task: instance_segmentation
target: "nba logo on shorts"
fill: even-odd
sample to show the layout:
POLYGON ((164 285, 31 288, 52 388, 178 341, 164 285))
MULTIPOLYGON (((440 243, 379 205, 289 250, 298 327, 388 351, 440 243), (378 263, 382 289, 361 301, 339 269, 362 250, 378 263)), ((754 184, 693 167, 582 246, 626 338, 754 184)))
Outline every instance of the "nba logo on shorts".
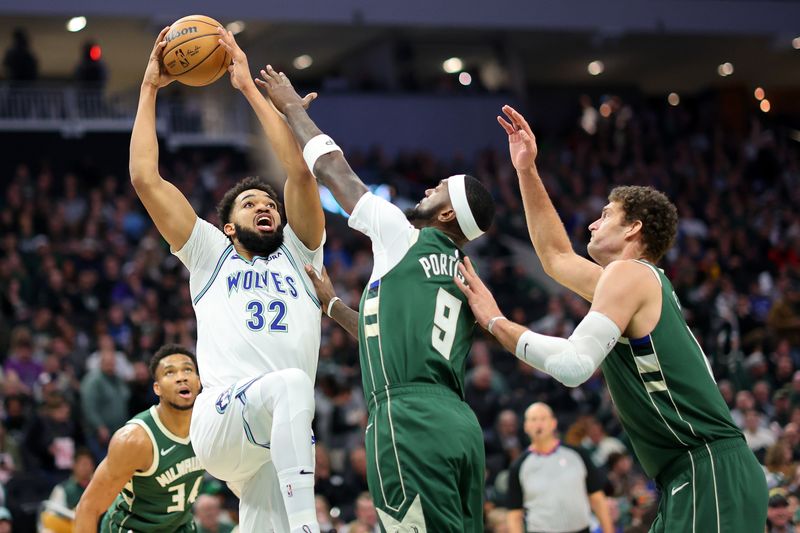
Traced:
POLYGON ((287 489, 287 495, 290 497, 294 496, 293 495, 292 485, 290 484, 288 484, 286 485, 287 489))
POLYGON ((227 390, 220 395, 216 401, 215 405, 216 409, 219 414, 223 414, 227 408, 230 403, 231 398, 234 387, 233 386, 227 390))

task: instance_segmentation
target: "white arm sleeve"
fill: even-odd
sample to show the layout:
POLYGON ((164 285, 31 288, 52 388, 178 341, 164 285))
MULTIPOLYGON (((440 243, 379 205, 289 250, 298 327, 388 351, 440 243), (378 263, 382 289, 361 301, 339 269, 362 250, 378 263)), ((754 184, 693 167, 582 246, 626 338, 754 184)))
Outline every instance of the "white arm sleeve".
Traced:
POLYGON ((589 379, 618 341, 621 332, 615 323, 606 316, 593 310, 580 323, 568 339, 538 334, 528 330, 518 339, 515 356, 533 366, 544 371, 566 386, 575 387, 589 379))

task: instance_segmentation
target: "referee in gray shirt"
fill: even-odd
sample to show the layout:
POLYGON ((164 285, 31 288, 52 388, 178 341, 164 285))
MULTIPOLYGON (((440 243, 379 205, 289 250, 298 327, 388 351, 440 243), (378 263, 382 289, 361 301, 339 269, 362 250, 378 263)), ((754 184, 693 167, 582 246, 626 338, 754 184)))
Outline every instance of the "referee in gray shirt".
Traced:
POLYGON ((604 533, 614 533, 614 528, 602 488, 605 480, 584 451, 561 444, 556 435, 557 422, 550 407, 543 403, 534 403, 525 412, 524 430, 531 440, 531 446, 516 459, 510 468, 508 495, 508 525, 510 533, 590 533, 590 507, 599 521, 604 533))

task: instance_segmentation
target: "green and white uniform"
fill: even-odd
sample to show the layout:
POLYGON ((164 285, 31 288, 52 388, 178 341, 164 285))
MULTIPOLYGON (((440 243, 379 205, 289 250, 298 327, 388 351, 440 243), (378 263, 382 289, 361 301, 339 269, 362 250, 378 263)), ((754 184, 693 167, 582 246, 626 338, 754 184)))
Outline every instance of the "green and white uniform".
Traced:
POLYGON ((160 421, 155 405, 127 422, 141 426, 150 438, 153 448, 153 462, 147 471, 135 473, 117 497, 103 518, 100 533, 147 533, 196 532, 191 510, 198 493, 204 472, 196 458, 189 438, 180 438, 171 433, 160 421))
POLYGON ((414 229, 398 207, 368 192, 355 205, 349 225, 371 237, 374 254, 374 271, 361 300, 359 316, 360 361, 364 391, 369 407, 369 419, 366 434, 369 487, 383 526, 388 531, 483 532, 482 501, 484 458, 482 432, 475 415, 463 399, 466 358, 471 346, 475 320, 464 296, 452 280, 463 255, 451 239, 436 228, 414 229))
POLYGON ((602 369, 623 426, 646 473, 657 481, 663 492, 658 517, 651 531, 679 532, 683 531, 749 533, 763 530, 766 517, 767 490, 764 474, 743 438, 718 390, 706 357, 686 323, 672 285, 663 272, 648 262, 640 261, 654 272, 662 288, 662 306, 660 318, 650 335, 639 339, 621 338, 603 362, 602 369))

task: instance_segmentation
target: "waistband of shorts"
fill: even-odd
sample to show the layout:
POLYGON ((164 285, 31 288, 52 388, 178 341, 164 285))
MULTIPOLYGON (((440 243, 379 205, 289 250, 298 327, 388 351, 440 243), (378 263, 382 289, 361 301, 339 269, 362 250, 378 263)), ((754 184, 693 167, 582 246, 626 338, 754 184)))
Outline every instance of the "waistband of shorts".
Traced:
POLYGON ((708 458, 713 453, 721 453, 739 448, 744 449, 748 449, 745 440, 741 437, 732 437, 730 438, 720 439, 695 448, 686 452, 663 468, 656 477, 656 481, 661 488, 666 487, 678 475, 691 467, 692 461, 696 462, 708 458))
POLYGON ((453 390, 442 385, 424 383, 394 384, 368 394, 368 405, 369 409, 373 409, 377 404, 382 403, 387 400, 409 395, 432 396, 449 399, 453 401, 463 402, 463 399, 453 390))

